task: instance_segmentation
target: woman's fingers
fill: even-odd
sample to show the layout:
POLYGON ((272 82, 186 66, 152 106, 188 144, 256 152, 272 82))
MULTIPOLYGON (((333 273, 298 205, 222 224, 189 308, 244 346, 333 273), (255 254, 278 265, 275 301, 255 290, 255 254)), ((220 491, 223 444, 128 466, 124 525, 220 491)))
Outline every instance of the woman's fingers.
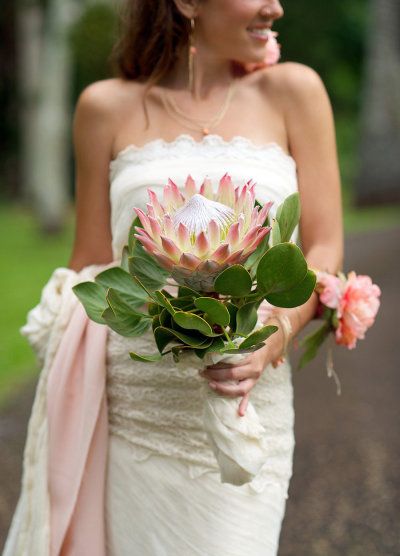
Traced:
POLYGON ((229 384, 222 382, 210 381, 209 385, 213 390, 219 394, 229 397, 235 397, 244 396, 249 393, 254 386, 257 380, 250 378, 247 379, 242 380, 237 384, 229 384))
POLYGON ((242 399, 239 405, 238 412, 239 416, 244 416, 249 402, 249 393, 247 393, 242 399))

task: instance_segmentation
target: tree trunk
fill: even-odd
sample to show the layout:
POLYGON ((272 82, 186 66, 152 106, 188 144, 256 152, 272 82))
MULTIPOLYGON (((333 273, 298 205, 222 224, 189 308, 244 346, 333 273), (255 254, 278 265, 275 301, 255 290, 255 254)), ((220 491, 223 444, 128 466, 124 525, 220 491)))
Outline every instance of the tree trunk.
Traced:
POLYGON ((399 0, 370 0, 370 22, 367 40, 367 50, 362 108, 360 156, 360 168, 356 183, 356 203, 360 205, 395 202, 400 202, 400 4, 399 0))
POLYGON ((21 67, 20 76, 21 90, 24 94, 23 137, 24 186, 32 202, 42 229, 48 232, 57 232, 62 228, 69 201, 69 155, 71 116, 70 98, 71 76, 71 63, 68 42, 68 29, 80 9, 73 0, 49 0, 43 20, 43 33, 38 7, 23 8, 20 20, 21 67))

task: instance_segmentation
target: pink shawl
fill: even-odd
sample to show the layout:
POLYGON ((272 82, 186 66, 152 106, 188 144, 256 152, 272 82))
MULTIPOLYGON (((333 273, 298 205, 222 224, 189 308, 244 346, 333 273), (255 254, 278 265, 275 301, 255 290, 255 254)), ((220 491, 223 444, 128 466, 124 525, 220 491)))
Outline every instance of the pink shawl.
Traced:
POLYGON ((95 323, 88 318, 82 306, 79 302, 75 308, 59 346, 50 369, 47 388, 48 442, 48 483, 50 503, 50 556, 82 556, 88 553, 105 556, 104 498, 106 462, 108 435, 105 383, 107 327, 95 323))

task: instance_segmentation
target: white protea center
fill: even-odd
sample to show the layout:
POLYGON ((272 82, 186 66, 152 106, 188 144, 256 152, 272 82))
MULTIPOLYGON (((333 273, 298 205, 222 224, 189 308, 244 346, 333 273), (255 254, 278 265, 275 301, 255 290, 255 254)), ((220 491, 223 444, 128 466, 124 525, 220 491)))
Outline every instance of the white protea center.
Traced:
POLYGON ((195 238, 201 232, 206 232, 211 221, 214 220, 222 231, 224 231, 226 236, 230 225, 234 222, 235 218, 234 210, 223 204, 209 199, 199 194, 194 194, 185 204, 185 205, 176 211, 172 218, 175 228, 178 229, 179 224, 183 224, 188 230, 190 237, 195 238))
POLYGON ((147 251, 155 257, 162 266, 171 272, 171 276, 180 284, 188 286, 198 291, 208 292, 212 290, 215 277, 230 265, 244 263, 271 229, 263 226, 272 203, 267 203, 261 208, 255 205, 255 184, 250 181, 241 187, 235 187, 226 173, 219 182, 216 194, 209 179, 205 179, 198 192, 194 181, 189 175, 186 180, 184 190, 180 191, 177 185, 171 179, 163 190, 163 202, 161 203, 154 192, 149 190, 150 202, 147 206, 147 215, 140 209, 135 209, 143 227, 137 227, 135 236, 147 251))

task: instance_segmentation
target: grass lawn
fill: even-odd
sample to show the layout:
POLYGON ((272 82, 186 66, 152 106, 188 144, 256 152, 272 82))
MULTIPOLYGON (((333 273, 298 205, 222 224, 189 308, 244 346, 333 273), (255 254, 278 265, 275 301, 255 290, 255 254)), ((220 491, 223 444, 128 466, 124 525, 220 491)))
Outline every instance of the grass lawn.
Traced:
POLYGON ((33 217, 29 211, 20 207, 6 204, 0 206, 0 229, 2 260, 2 271, 0 275, 0 286, 3 296, 3 305, 0 323, 0 404, 5 401, 17 385, 38 371, 34 355, 26 340, 19 333, 19 328, 24 324, 27 311, 39 301, 41 289, 55 268, 67 264, 72 242, 72 218, 64 233, 60 237, 45 236, 40 233, 33 217))
MULTIPOLYGON (((24 323, 27 311, 39 301, 41 290, 55 268, 67 264, 71 249, 73 232, 72 216, 64 233, 60 236, 44 236, 39 232, 33 216, 28 210, 15 205, 6 205, 0 205, 0 235, 2 239, 2 265, 3 271, 0 275, 0 286, 3 293, 3 302, 2 317, 0 321, 0 405, 5 402, 19 384, 38 372, 34 356, 25 338, 20 336, 19 329, 24 323)), ((345 227, 347 233, 375 228, 376 230, 400 224, 400 206, 359 209, 351 208, 351 195, 345 191, 343 196, 345 213, 345 227)))

